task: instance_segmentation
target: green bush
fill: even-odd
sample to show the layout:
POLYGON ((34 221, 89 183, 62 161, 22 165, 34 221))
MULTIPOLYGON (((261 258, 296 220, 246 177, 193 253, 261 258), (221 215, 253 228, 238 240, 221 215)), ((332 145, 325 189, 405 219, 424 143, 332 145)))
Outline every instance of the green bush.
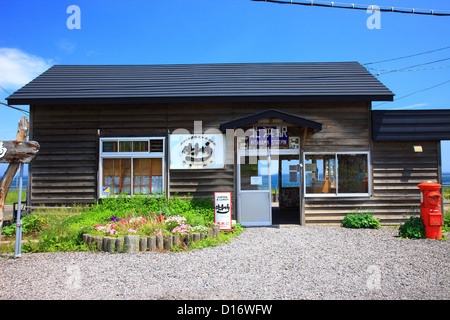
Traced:
MULTIPOLYGON (((47 219, 39 215, 29 215, 22 218, 22 234, 25 234, 35 232, 39 232, 47 223, 47 219)), ((13 225, 3 227, 2 231, 2 235, 6 237, 11 237, 15 236, 17 227, 16 224, 11 224, 13 225)))
POLYGON ((448 210, 444 215, 444 224, 442 228, 442 231, 446 232, 450 232, 450 210, 448 210))
POLYGON ((404 224, 400 226, 399 231, 399 236, 403 238, 414 238, 418 239, 426 237, 425 236, 425 226, 423 220, 419 217, 410 217, 404 224))
POLYGON ((102 199, 100 203, 91 207, 89 210, 91 213, 96 212, 98 213, 109 210, 112 214, 118 218, 123 219, 130 215, 142 216, 147 218, 151 215, 162 215, 166 217, 180 215, 184 216, 190 220, 195 219, 204 223, 210 223, 214 221, 214 211, 213 200, 209 198, 203 199, 201 198, 181 197, 174 195, 168 199, 163 195, 159 197, 150 197, 146 195, 138 195, 130 196, 124 195, 120 195, 116 197, 109 197, 102 199))
POLYGON ((369 228, 376 229, 380 228, 380 226, 379 219, 374 218, 370 213, 366 212, 356 212, 358 213, 350 214, 346 215, 342 222, 343 226, 347 228, 369 228))

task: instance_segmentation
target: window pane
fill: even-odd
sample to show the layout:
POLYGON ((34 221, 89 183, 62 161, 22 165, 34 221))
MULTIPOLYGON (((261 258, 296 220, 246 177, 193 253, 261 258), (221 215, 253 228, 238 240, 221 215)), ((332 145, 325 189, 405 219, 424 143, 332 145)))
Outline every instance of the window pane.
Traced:
POLYGON ((131 159, 103 159, 103 187, 110 187, 110 194, 118 194, 122 192, 130 193, 131 179, 131 159))
POLYGON ((268 190, 269 186, 269 168, 268 161, 266 157, 256 156, 241 156, 240 163, 241 186, 241 190, 268 190))
POLYGON ((305 155, 305 171, 306 175, 305 179, 306 187, 306 194, 336 194, 336 180, 335 157, 334 153, 327 155, 305 155))
POLYGON ((103 144, 102 151, 105 152, 117 152, 117 141, 104 141, 103 144))
POLYGON ((135 158, 133 161, 133 171, 134 193, 138 193, 138 192, 146 194, 153 193, 161 193, 163 184, 162 183, 162 159, 158 158, 148 159, 139 159, 135 158))
POLYGON ((151 152, 163 152, 163 140, 151 140, 151 152))
POLYGON ((119 146, 119 152, 131 152, 132 150, 132 142, 130 141, 120 141, 119 146))
POLYGON ((152 176, 151 183, 152 181, 152 185, 151 187, 152 193, 162 193, 162 176, 152 176))
POLYGON ((149 186, 150 167, 151 159, 138 159, 134 158, 133 161, 134 190, 134 194, 142 192, 146 189, 144 188, 149 186))
POLYGON ((345 193, 368 193, 368 163, 366 154, 340 154, 337 156, 338 160, 338 166, 339 170, 338 181, 338 191, 340 194, 345 193))
POLYGON ((155 175, 159 176, 162 175, 162 159, 160 158, 154 158, 156 159, 151 159, 151 170, 152 176, 155 175))
POLYGON ((133 141, 133 152, 148 152, 149 150, 149 142, 147 141, 133 141))
POLYGON ((120 159, 121 161, 121 193, 126 193, 131 194, 131 159, 120 159))
POLYGON ((162 193, 162 180, 162 159, 160 158, 154 158, 156 159, 151 159, 151 192, 154 193, 162 193))

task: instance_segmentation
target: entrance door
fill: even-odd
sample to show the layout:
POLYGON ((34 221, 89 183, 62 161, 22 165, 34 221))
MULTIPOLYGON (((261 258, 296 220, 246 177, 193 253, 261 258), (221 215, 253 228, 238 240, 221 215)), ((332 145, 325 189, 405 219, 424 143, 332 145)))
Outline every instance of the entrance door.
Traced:
POLYGON ((300 224, 300 174, 299 166, 300 164, 299 155, 280 155, 277 160, 272 160, 271 167, 272 189, 272 224, 300 224))
POLYGON ((240 215, 239 220, 243 226, 263 226, 272 224, 271 203, 271 192, 270 161, 270 157, 257 155, 253 156, 248 154, 238 155, 239 195, 239 207, 238 214, 240 215))
POLYGON ((300 188, 299 155, 294 152, 285 150, 284 154, 274 155, 272 160, 270 154, 267 156, 253 156, 247 152, 238 156, 238 182, 239 190, 238 209, 239 221, 244 226, 259 226, 277 224, 300 224, 300 188))

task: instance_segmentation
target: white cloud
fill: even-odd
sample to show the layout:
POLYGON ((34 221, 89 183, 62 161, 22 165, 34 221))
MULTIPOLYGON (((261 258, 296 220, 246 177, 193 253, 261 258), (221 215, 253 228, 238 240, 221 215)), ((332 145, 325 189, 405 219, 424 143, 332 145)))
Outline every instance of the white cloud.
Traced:
POLYGON ((429 103, 418 103, 420 104, 415 104, 407 106, 394 108, 391 110, 397 110, 410 109, 419 108, 425 106, 429 105, 427 104, 429 103))
POLYGON ((52 59, 45 59, 25 52, 15 48, 0 48, 0 84, 3 88, 15 90, 28 83, 44 71, 51 67, 52 63, 52 59))
POLYGON ((61 39, 57 41, 57 45, 59 49, 60 50, 67 54, 71 54, 75 51, 76 45, 76 44, 72 42, 67 39, 61 39))

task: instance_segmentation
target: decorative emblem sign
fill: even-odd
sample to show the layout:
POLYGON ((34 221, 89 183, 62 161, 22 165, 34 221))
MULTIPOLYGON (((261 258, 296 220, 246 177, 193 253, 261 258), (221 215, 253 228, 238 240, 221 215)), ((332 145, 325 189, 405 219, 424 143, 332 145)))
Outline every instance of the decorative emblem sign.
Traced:
POLYGON ((224 136, 221 134, 201 134, 195 135, 173 134, 169 137, 170 149, 170 169, 211 169, 224 168, 224 136))

